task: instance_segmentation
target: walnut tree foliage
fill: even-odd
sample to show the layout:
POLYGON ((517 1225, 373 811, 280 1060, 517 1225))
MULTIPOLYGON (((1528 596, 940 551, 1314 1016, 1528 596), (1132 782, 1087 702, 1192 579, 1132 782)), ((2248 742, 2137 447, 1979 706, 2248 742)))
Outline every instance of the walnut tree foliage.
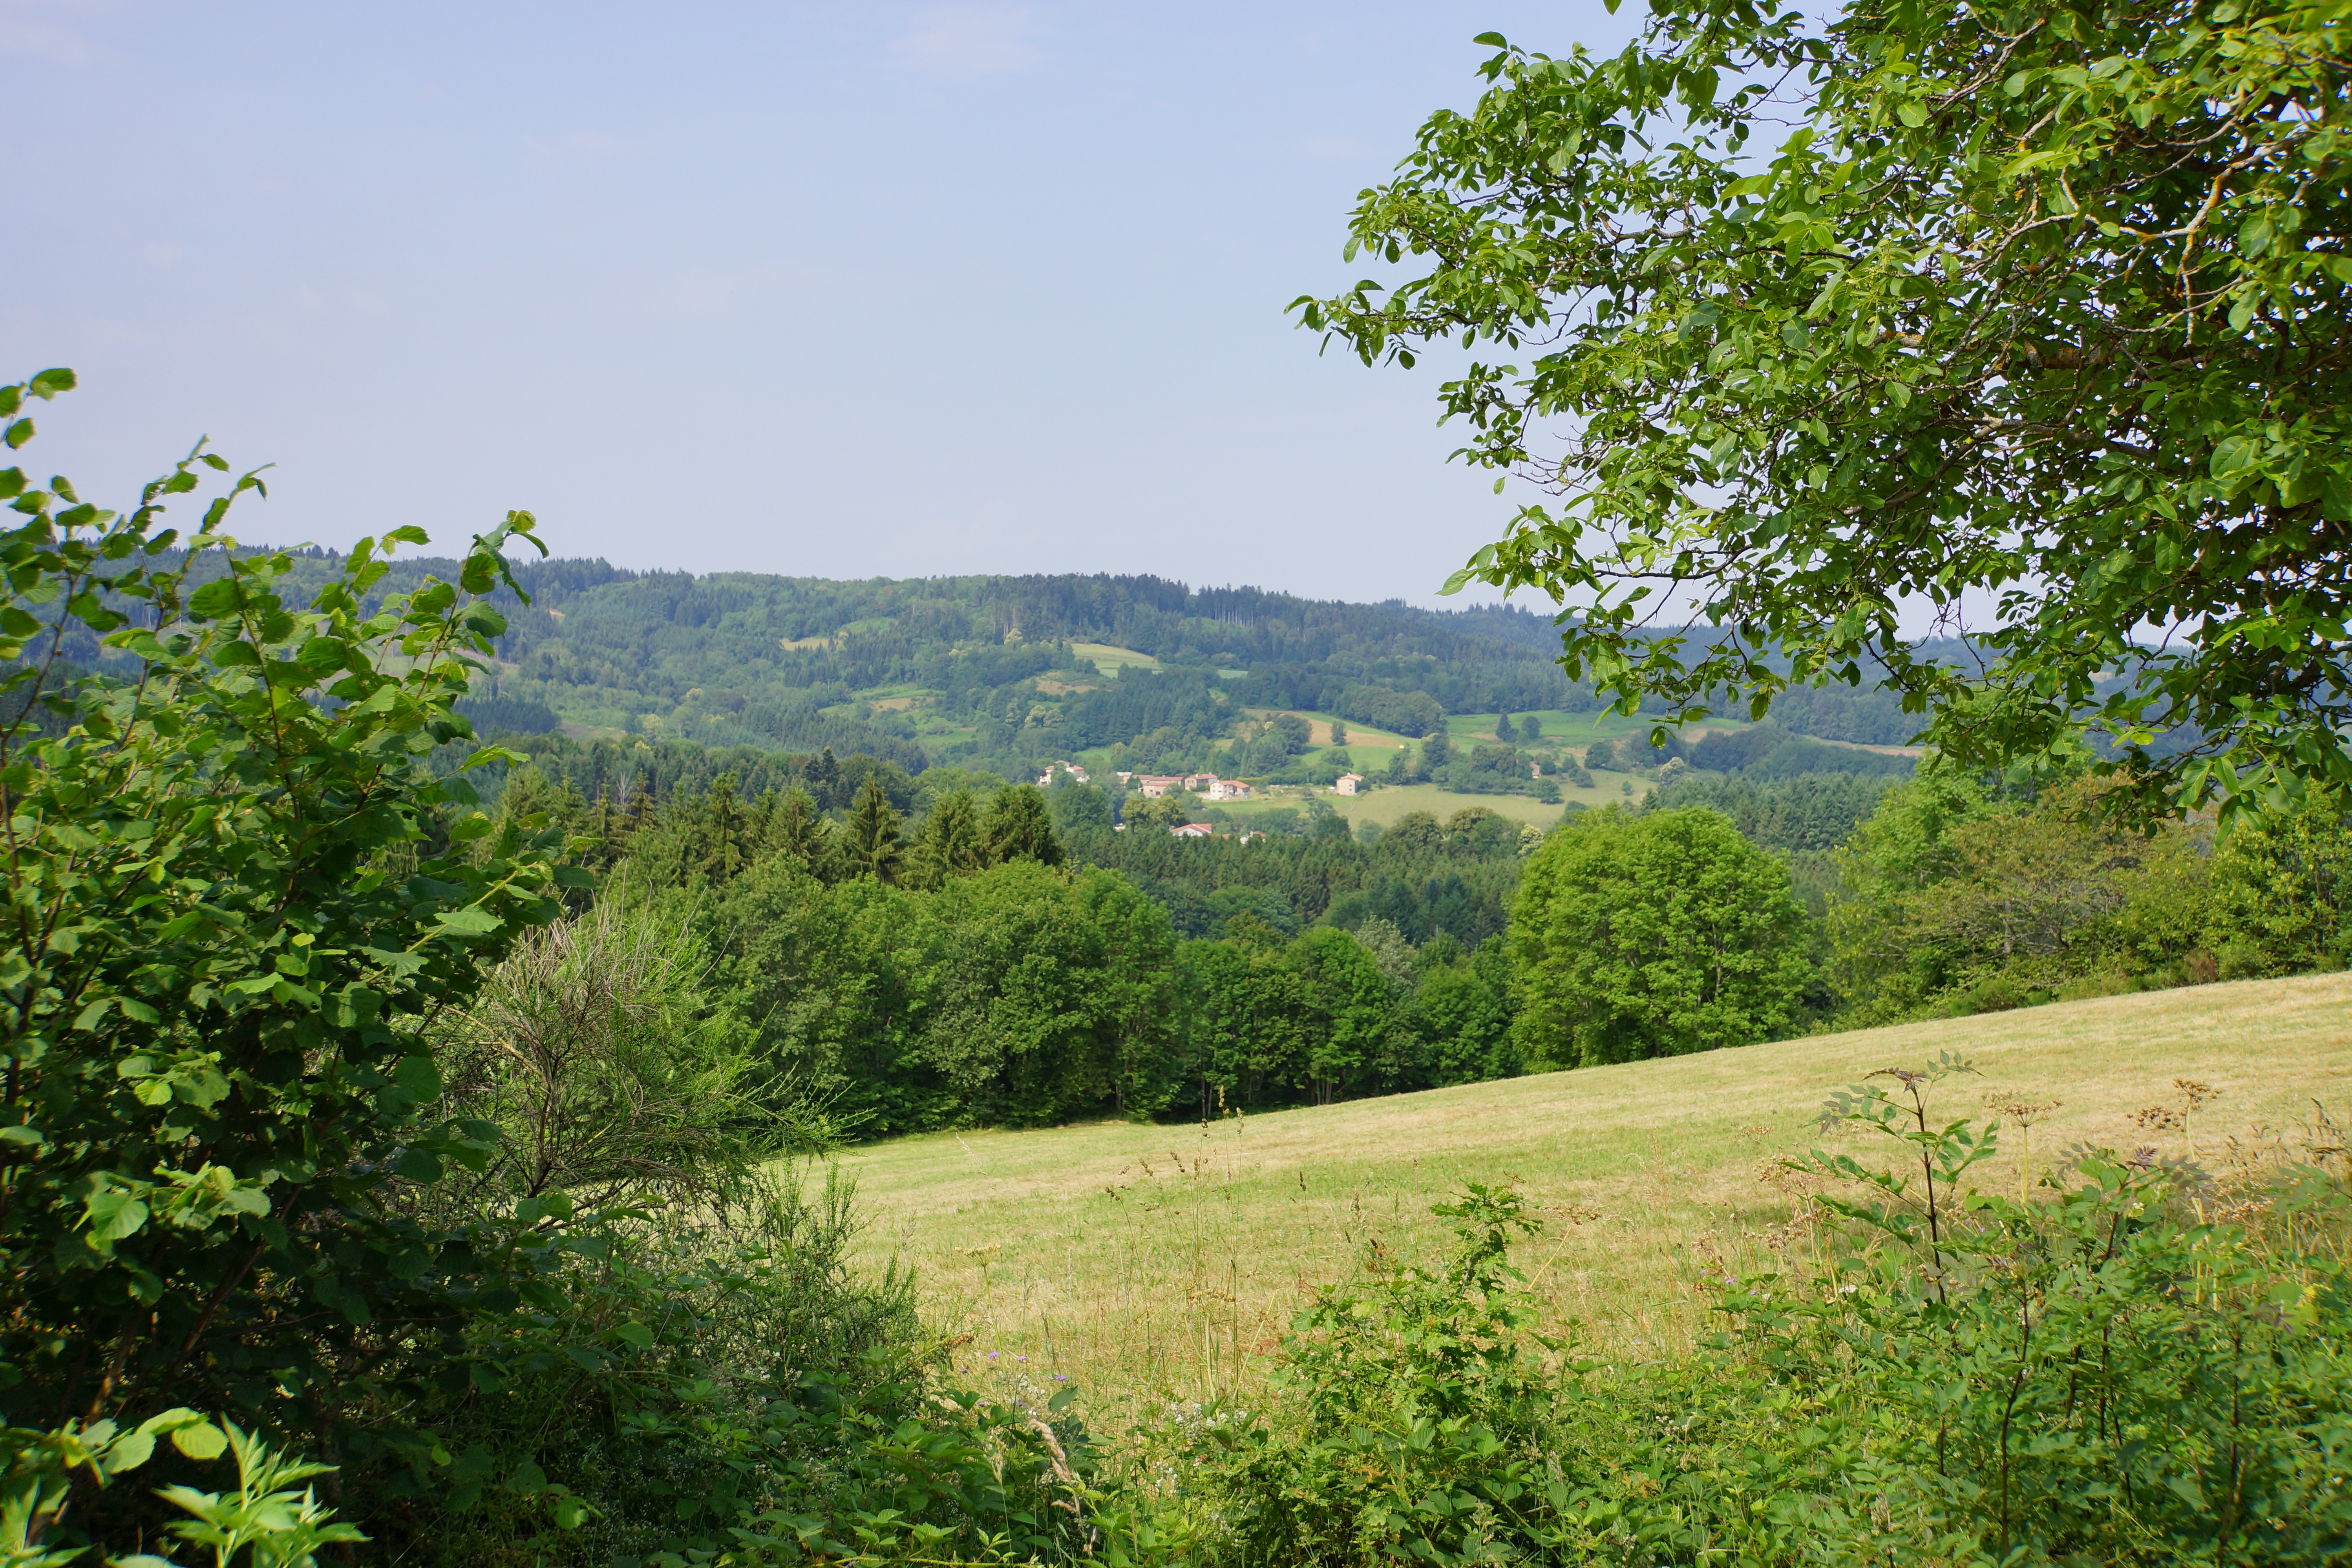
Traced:
POLYGON ((1348 252, 1427 267, 1411 279, 1298 302, 1305 321, 1374 362, 1407 363, 1440 340, 1475 351, 1442 403, 1472 431, 1464 458, 1549 488, 1453 580, 1543 590, 1580 608, 1564 628, 1565 665, 1631 710, 1645 696, 1688 719, 1731 701, 1757 717, 1789 686, 1883 679, 1947 757, 1971 767, 2050 759, 2084 722, 2105 734, 2143 813, 2219 803, 2226 818, 2320 781, 2352 781, 2345 619, 2352 471, 2347 363, 2347 18, 2344 0, 2081 0, 2030 5, 1887 0, 1782 13, 1739 0, 1659 0, 1641 37, 1617 57, 1543 57, 1487 34, 1489 89, 1473 110, 1432 115, 1393 181, 1361 196, 1348 252), (1926 602, 1954 626, 1969 595, 1978 662, 1937 661, 1898 628, 1898 607, 1926 602))
MULTIPOLYGON (((288 556, 235 551, 224 525, 257 475, 231 476, 209 502, 199 491, 226 464, 199 446, 121 514, 82 501, 68 481, 0 468, 10 526, 0 533, 0 683, 15 720, 0 729, 0 846, 10 873, 0 957, 0 1272, 9 1310, 0 1328, 0 1405, 17 1424, 117 1419, 189 1403, 336 1444, 362 1414, 394 1426, 432 1378, 466 1378, 462 1340, 476 1313, 511 1311, 529 1292, 533 1227, 434 1229, 404 1200, 458 1163, 480 1165, 498 1130, 444 1119, 429 1029, 523 928, 554 919, 558 884, 584 882, 526 822, 492 823, 461 777, 434 778, 427 754, 470 731, 454 706, 504 626, 482 596, 512 582, 500 549, 535 537, 526 512, 476 540, 458 575, 365 607, 392 546, 425 541, 415 527, 360 543, 303 606, 280 595, 288 556), (69 628, 107 649, 98 674, 74 675, 55 657, 69 628), (175 505, 202 509, 185 533, 163 525, 175 505)), ((23 408, 74 384, 56 370, 0 391, 7 445, 20 449, 34 433, 23 408)))

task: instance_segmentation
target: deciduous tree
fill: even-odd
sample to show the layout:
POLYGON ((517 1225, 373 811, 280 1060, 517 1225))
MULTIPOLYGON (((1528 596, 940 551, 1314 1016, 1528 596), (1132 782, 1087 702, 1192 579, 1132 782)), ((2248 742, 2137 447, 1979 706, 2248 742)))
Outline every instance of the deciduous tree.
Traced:
POLYGON ((1703 808, 1635 815, 1611 807, 1583 814, 1550 836, 1528 862, 1508 931, 1520 1043, 1530 1063, 1573 1067, 1622 1061, 1745 1044, 1770 1037, 1787 1024, 1812 971, 1803 952, 1805 919, 1781 863, 1742 838, 1725 816, 1703 808))
POLYGON ((1885 681, 1947 757, 1968 764, 2048 763, 2085 718, 2112 740, 2136 809, 2161 814, 2218 799, 2227 816, 2311 780, 2350 780, 2352 578, 2352 146, 2342 127, 2352 62, 2338 0, 2137 0, 2047 5, 1874 0, 1825 9, 1768 9, 1744 0, 1660 0, 1639 39, 1620 55, 1543 57, 1487 35, 1489 90, 1473 110, 1432 115, 1396 180, 1364 194, 1348 252, 1427 264, 1420 275, 1299 303, 1305 321, 1375 361, 1409 364, 1439 340, 1491 346, 1443 388, 1444 412, 1470 426, 1464 458, 1553 489, 1455 575, 1574 601, 1563 661, 1632 713, 1646 700, 1669 722, 1739 702, 1755 718, 1790 683, 1885 681), (1944 613, 1991 604, 1976 665, 1932 657, 1902 620, 1915 602, 1944 613))

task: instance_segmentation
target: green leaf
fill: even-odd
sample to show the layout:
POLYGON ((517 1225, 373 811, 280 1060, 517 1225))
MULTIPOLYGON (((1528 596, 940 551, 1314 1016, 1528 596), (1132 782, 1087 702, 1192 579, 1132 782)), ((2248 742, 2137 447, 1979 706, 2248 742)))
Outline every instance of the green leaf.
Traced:
POLYGON ((235 616, 242 605, 241 585, 235 577, 221 577, 204 584, 189 595, 187 603, 191 613, 202 618, 218 619, 235 616))
POLYGON ((420 1101, 428 1101, 438 1098, 443 1090, 443 1079, 437 1063, 429 1056, 417 1055, 402 1058, 393 1072, 394 1081, 403 1092, 420 1101))
POLYGON ((185 1457, 201 1461, 217 1458, 227 1449, 227 1437, 222 1430, 208 1420, 199 1420, 192 1424, 173 1428, 171 1437, 173 1447, 185 1457))
POLYGON ((2259 466, 2263 446, 2258 438, 2242 435, 2232 435, 2216 444, 2210 460, 2210 471, 2215 479, 2230 479, 2259 466))

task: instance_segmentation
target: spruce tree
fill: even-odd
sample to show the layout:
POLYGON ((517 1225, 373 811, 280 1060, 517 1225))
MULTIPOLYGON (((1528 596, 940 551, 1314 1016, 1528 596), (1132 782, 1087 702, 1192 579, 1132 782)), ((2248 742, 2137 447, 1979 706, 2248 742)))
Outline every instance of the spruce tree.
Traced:
POLYGON ((789 858, 814 876, 823 878, 829 857, 825 826, 807 791, 796 788, 787 792, 770 817, 765 842, 770 852, 789 858))
POLYGON ((848 823, 849 852, 858 874, 869 874, 885 882, 895 881, 904 858, 900 816, 891 805, 877 777, 869 774, 856 796, 848 823))
POLYGON ((1026 858, 1048 866, 1059 865, 1064 856, 1054 836, 1043 792, 1033 785, 1016 785, 999 793, 992 801, 984 828, 991 858, 999 864, 1026 858))
POLYGON ((973 798, 968 791, 957 790, 938 800, 923 821, 908 864, 909 879, 923 887, 938 887, 949 878, 982 869, 989 863, 988 848, 973 798))
POLYGON ((827 808, 836 804, 833 796, 839 779, 840 766, 829 746, 806 765, 805 775, 809 791, 820 809, 827 808))

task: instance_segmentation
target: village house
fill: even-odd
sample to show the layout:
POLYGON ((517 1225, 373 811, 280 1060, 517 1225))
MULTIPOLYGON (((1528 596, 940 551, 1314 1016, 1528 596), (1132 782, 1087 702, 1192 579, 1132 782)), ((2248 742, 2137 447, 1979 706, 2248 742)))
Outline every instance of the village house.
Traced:
POLYGON ((1250 786, 1238 780, 1216 780, 1213 779, 1207 788, 1207 797, 1213 801, 1240 800, 1249 798, 1253 793, 1250 786))
POLYGON ((1204 837, 1212 836, 1213 830, 1208 823, 1189 823, 1170 828, 1171 836, 1190 837, 1204 837))
POLYGON ((1184 776, 1181 783, 1185 789, 1194 791, 1207 791, 1219 782, 1218 775, 1207 773, 1201 773, 1184 776))
POLYGON ((1335 792, 1342 795, 1352 796, 1359 795, 1365 781, 1364 775, 1353 772, 1340 775, 1333 786, 1335 792))
POLYGON ((1141 793, 1145 798, 1160 798, 1171 791, 1184 786, 1184 780, 1179 775, 1141 775, 1137 782, 1141 793))
POLYGON ((1090 782, 1090 776, 1087 770, 1078 764, 1066 761, 1057 761, 1048 764, 1037 780, 1039 787, 1050 787, 1055 772, 1066 773, 1077 783, 1084 784, 1090 782))

